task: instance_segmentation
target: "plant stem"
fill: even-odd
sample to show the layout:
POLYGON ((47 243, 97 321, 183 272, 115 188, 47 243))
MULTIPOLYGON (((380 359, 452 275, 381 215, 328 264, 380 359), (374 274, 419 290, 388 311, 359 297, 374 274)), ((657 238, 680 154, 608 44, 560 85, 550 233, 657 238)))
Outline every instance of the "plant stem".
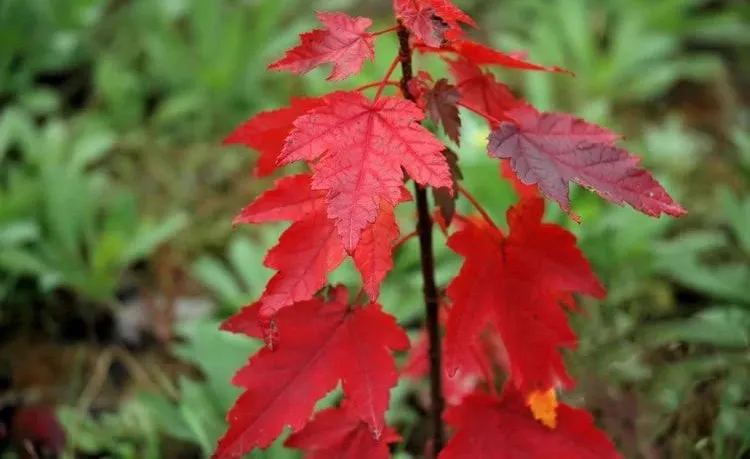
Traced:
POLYGON ((414 237, 418 236, 418 232, 417 231, 413 231, 400 238, 392 247, 392 251, 394 252, 402 246, 407 242, 414 237))
POLYGON ((390 27, 373 33, 370 35, 374 36, 378 36, 381 35, 394 31, 398 30, 399 25, 397 25, 390 27))
POLYGON ((390 78, 395 69, 398 65, 400 61, 400 57, 398 55, 393 61, 389 67, 387 71, 385 76, 378 87, 378 89, 374 97, 374 100, 377 100, 390 80, 390 78))
POLYGON ((472 194, 461 185, 457 184, 458 192, 463 195, 481 215, 486 221, 489 224, 495 229, 499 230, 499 229, 494 222, 488 213, 480 203, 476 199, 472 194))
POLYGON ((480 116, 484 117, 491 125, 498 126, 501 121, 496 118, 488 113, 483 111, 480 109, 460 101, 455 104, 462 107, 463 107, 475 113, 480 116))
POLYGON ((381 81, 374 82, 357 87, 352 91, 363 91, 370 88, 379 87, 384 84, 387 86, 392 86, 400 89, 400 82, 392 80, 389 80, 384 83, 381 81))
MULTIPOLYGON (((435 267, 432 244, 432 222, 425 188, 415 183, 416 202, 418 214, 417 229, 420 241, 421 265, 423 280, 423 290, 426 309, 426 325, 429 343, 428 357, 429 361, 430 393, 431 404, 430 411, 430 421, 432 429, 432 451, 433 457, 437 457, 444 444, 444 429, 442 416, 444 408, 444 400, 442 392, 441 334, 440 332, 438 294, 435 279, 435 267)), ((409 44, 409 32, 399 21, 398 36, 400 45, 399 56, 402 68, 401 89, 405 98, 414 102, 414 98, 408 90, 408 83, 413 78, 412 59, 412 51, 409 44)))

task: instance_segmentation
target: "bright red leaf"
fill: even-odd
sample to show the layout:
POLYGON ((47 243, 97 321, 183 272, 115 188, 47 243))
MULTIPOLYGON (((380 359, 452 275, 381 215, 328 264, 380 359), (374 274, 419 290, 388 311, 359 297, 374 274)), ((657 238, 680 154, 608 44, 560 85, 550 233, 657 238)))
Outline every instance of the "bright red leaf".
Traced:
MULTIPOLYGON (((347 255, 332 221, 327 217, 325 209, 325 192, 311 189, 312 178, 309 173, 277 179, 274 188, 261 195, 235 218, 235 224, 286 221, 293 221, 292 225, 282 234, 277 245, 270 250, 264 261, 265 266, 279 271, 270 279, 260 300, 260 313, 264 316, 270 316, 282 308, 300 301, 308 300, 325 285, 329 273, 339 266, 347 255)), ((373 301, 378 297, 380 284, 392 267, 391 246, 400 234, 391 205, 381 205, 375 220, 365 226, 361 239, 352 256, 365 284, 366 291, 373 301)), ((400 189, 400 202, 411 198, 402 185, 400 189)))
POLYGON ((543 223, 544 202, 538 198, 529 198, 508 211, 509 235, 505 236, 489 225, 470 221, 448 239, 449 248, 466 258, 458 275, 446 289, 452 305, 446 328, 446 367, 450 372, 469 367, 473 358, 470 346, 486 328, 488 320, 492 322, 499 333, 507 355, 507 363, 512 382, 526 393, 535 390, 546 390, 557 385, 570 386, 573 382, 566 372, 560 353, 560 347, 574 347, 576 338, 569 325, 560 300, 570 301, 570 294, 576 292, 603 298, 604 291, 581 252, 576 248, 574 235, 559 226, 543 223))
POLYGON ((317 413, 312 421, 307 424, 301 431, 290 436, 285 443, 285 446, 306 451, 305 459, 390 459, 388 444, 399 441, 400 437, 394 430, 387 426, 380 438, 375 438, 368 424, 362 421, 354 409, 345 401, 341 408, 330 408, 317 413))
POLYGON ((314 108, 324 104, 321 98, 292 98, 289 107, 270 111, 261 112, 241 125, 225 138, 223 142, 224 145, 241 144, 256 150, 261 154, 254 170, 255 176, 267 176, 276 169, 277 158, 282 149, 286 138, 292 130, 294 120, 314 108))
POLYGON ((339 12, 321 12, 316 15, 326 29, 316 29, 300 35, 301 44, 287 51, 284 57, 271 64, 268 68, 272 70, 286 70, 299 74, 303 74, 324 63, 333 63, 333 69, 327 80, 335 81, 342 80, 360 71, 366 60, 374 60, 375 53, 374 46, 374 36, 366 31, 372 24, 372 19, 361 17, 354 18, 339 12))
POLYGON ((605 435, 594 426, 592 417, 585 411, 561 404, 557 408, 557 427, 552 429, 535 420, 520 393, 508 385, 501 399, 489 395, 475 394, 464 399, 460 406, 448 408, 444 418, 457 431, 440 454, 438 459, 473 459, 482 458, 505 459, 545 459, 553 457, 557 459, 621 459, 620 455, 605 435))
POLYGON ((272 329, 276 328, 271 326, 271 320, 263 317, 260 314, 261 303, 259 301, 246 306, 222 323, 220 329, 232 333, 239 333, 253 338, 264 339, 267 345, 271 345, 275 340, 272 336, 272 329))
POLYGON ((510 160, 512 169, 524 184, 538 184, 540 191, 547 197, 558 202, 561 208, 577 219, 570 209, 569 182, 573 181, 587 188, 592 189, 608 200, 621 205, 625 203, 650 216, 659 216, 663 213, 678 217, 686 211, 670 197, 649 172, 638 167, 639 159, 625 150, 614 145, 618 136, 610 131, 567 114, 541 113, 528 105, 505 113, 512 121, 502 123, 490 136, 488 150, 490 156, 510 160))
POLYGON ((398 19, 418 38, 428 46, 437 48, 442 46, 448 41, 456 39, 462 35, 462 31, 459 22, 476 28, 476 23, 464 12, 448 0, 394 0, 394 10, 398 19))
POLYGON ((355 265, 362 275, 365 290, 372 299, 376 299, 379 294, 380 285, 387 274, 393 267, 392 245, 400 234, 392 207, 381 202, 381 207, 376 220, 363 231, 362 236, 353 255, 355 265))
POLYGON ((459 59, 455 60, 445 59, 456 82, 456 87, 460 94, 460 100, 462 104, 478 112, 493 117, 490 121, 506 119, 505 112, 526 103, 522 100, 515 97, 507 86, 497 81, 491 72, 484 71, 479 67, 465 59, 459 59))
POLYGON ((523 70, 529 70, 571 73, 568 71, 556 66, 545 66, 537 64, 521 59, 519 55, 513 55, 502 52, 473 41, 467 40, 460 40, 451 44, 450 49, 468 61, 476 65, 496 65, 508 68, 523 70))
POLYGON ((346 250, 352 252, 356 248, 365 227, 375 221, 381 201, 395 207, 402 199, 403 177, 402 166, 410 177, 420 184, 441 187, 452 187, 450 169, 442 153, 443 145, 435 136, 419 124, 425 115, 415 104, 407 100, 384 96, 373 102, 361 94, 354 92, 337 92, 324 97, 326 104, 295 120, 295 128, 288 138, 279 160, 280 165, 303 159, 312 165, 313 173, 312 189, 327 191, 328 215, 334 222, 346 250))
POLYGON ((264 346, 235 376, 232 383, 245 389, 228 415, 229 429, 219 442, 214 458, 237 458, 256 447, 266 448, 279 436, 286 425, 291 426, 293 432, 299 431, 307 421, 317 401, 341 382, 354 414, 369 425, 374 437, 382 437, 384 430, 384 416, 389 400, 389 391, 397 383, 397 374, 391 351, 403 351, 409 348, 408 338, 393 317, 383 312, 377 303, 358 308, 336 301, 326 303, 315 298, 280 311, 274 318, 279 335, 279 344, 274 350, 264 346))

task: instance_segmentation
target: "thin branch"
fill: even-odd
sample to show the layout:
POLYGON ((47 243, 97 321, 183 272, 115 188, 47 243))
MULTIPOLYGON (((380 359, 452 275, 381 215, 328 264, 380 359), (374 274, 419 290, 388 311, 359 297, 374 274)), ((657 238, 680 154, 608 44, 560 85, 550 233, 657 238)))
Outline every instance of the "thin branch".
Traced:
POLYGON ((413 231, 405 235, 395 243, 392 247, 392 251, 394 252, 402 246, 407 242, 418 235, 418 231, 413 231))
MULTIPOLYGON (((383 81, 378 81, 372 83, 366 84, 356 88, 352 91, 362 91, 383 85, 383 81)), ((389 86, 397 88, 400 88, 400 82, 393 80, 389 80, 385 82, 385 86, 389 86)))
POLYGON ((377 36, 389 33, 395 31, 397 31, 399 27, 398 25, 394 25, 394 26, 375 32, 370 35, 375 36, 377 36))
POLYGON ((357 293, 354 300, 352 304, 356 304, 360 301, 362 300, 364 293, 364 286, 362 286, 357 293))
POLYGON ((461 185, 457 184, 458 189, 460 194, 462 194, 472 205, 491 226, 499 231, 499 229, 490 216, 484 208, 476 199, 472 194, 461 185))
MULTIPOLYGON (((429 346, 428 351, 431 407, 430 408, 430 422, 432 429, 432 452, 435 458, 443 448, 445 435, 442 416, 444 408, 444 400, 442 389, 441 337, 439 319, 438 293, 435 278, 435 266, 432 243, 432 220, 430 214, 429 205, 425 188, 415 183, 416 204, 418 213, 417 230, 420 242, 421 266, 423 281, 423 291, 426 310, 426 327, 428 335, 429 346)), ((402 67, 401 90, 406 99, 415 101, 408 88, 409 82, 413 77, 412 60, 412 52, 409 42, 409 31, 399 22, 398 36, 400 48, 399 57, 402 67)))
POLYGON ((401 61, 401 57, 397 56, 393 61, 386 72, 385 76, 381 82, 375 95, 374 100, 378 99, 382 93, 385 87, 390 80, 390 78, 395 69, 401 61))
POLYGON ((497 118, 482 110, 465 103, 459 100, 456 104, 469 110, 481 116, 493 125, 499 125, 502 121, 497 118))

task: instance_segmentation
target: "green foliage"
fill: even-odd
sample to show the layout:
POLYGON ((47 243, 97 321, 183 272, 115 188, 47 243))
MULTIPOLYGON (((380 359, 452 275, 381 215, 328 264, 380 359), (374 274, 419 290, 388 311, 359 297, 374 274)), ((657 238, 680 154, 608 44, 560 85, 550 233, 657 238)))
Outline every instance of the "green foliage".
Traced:
POLYGON ((277 92, 267 90, 268 79, 258 62, 264 62, 293 42, 298 31, 308 24, 286 23, 285 13, 299 2, 295 0, 272 2, 237 2, 207 0, 158 2, 138 0, 128 3, 107 19, 111 26, 103 36, 103 57, 96 62, 96 88, 107 110, 122 127, 139 128, 146 114, 146 98, 153 95, 158 101, 148 119, 164 136, 178 141, 193 142, 212 138, 237 122, 241 113, 274 103, 277 92))
MULTIPOLYGON (((175 351, 183 360, 197 366, 205 377, 201 382, 184 376, 179 378, 179 399, 173 402, 163 396, 150 393, 142 393, 139 398, 160 430, 167 435, 199 446, 203 455, 208 456, 213 452, 216 442, 226 428, 225 414, 241 391, 230 383, 236 368, 246 360, 246 356, 259 349, 260 343, 245 338, 218 330, 219 322, 211 320, 194 322, 181 327, 180 334, 186 339, 186 343, 176 347, 175 351)), ((298 459, 298 453, 284 449, 281 445, 284 441, 280 441, 266 451, 257 451, 249 456, 254 459, 298 459)))
POLYGON ((204 255, 198 258, 192 265, 190 270, 193 277, 212 293, 227 316, 260 296, 263 288, 272 273, 269 269, 263 267, 262 262, 265 254, 262 249, 278 239, 278 235, 273 232, 265 232, 259 235, 261 240, 256 242, 246 237, 238 235, 232 238, 228 244, 226 255, 226 263, 214 256, 204 255))
POLYGON ((136 401, 123 403, 119 411, 112 413, 105 413, 96 418, 85 415, 81 416, 73 407, 63 406, 57 411, 58 418, 67 433, 67 444, 66 450, 62 457, 66 459, 76 457, 72 451, 94 455, 106 452, 108 457, 119 459, 159 459, 159 440, 156 428, 149 414, 144 406, 136 401))
POLYGON ((0 3, 0 96, 24 96, 37 90, 34 86, 34 81, 40 74, 51 73, 78 65, 91 58, 92 45, 91 36, 91 28, 102 15, 106 3, 99 0, 10 0, 0 3), (30 34, 30 29, 36 32, 30 34))
POLYGON ((0 268, 5 279, 30 276, 36 279, 41 291, 46 292, 59 288, 66 288, 91 301, 109 302, 113 300, 125 270, 173 236, 187 224, 187 216, 177 213, 154 222, 141 218, 133 193, 113 186, 106 172, 94 166, 113 147, 114 135, 101 125, 84 118, 78 123, 67 124, 53 119, 36 129, 22 112, 7 111, 0 125, 9 130, 0 136, 9 139, 2 151, 6 152, 16 146, 21 161, 9 161, 0 191, 0 220, 9 224, 2 233, 3 246, 8 247, 0 255, 0 268))
POLYGON ((496 43, 507 49, 525 49, 538 62, 559 62, 562 67, 575 70, 576 78, 562 78, 558 75, 535 74, 524 78, 523 84, 528 100, 542 109, 561 108, 583 111, 583 118, 601 120, 618 104, 644 102, 660 97, 680 79, 703 81, 717 78, 721 71, 721 64, 717 56, 707 53, 685 52, 685 41, 703 32, 706 37, 744 42, 750 38, 750 34, 737 14, 701 14, 697 20, 692 11, 697 1, 681 0, 623 2, 619 1, 561 0, 551 5, 545 1, 507 2, 498 19, 502 31, 495 36, 496 43), (719 31, 727 32, 723 37, 719 31))
MULTIPOLYGON (((313 27, 310 16, 300 20, 294 12, 305 1, 153 0, 4 0, 0 2, 0 315, 12 304, 29 305, 18 281, 32 278, 37 298, 61 287, 88 301, 111 303, 128 269, 166 243, 196 255, 187 273, 216 299, 221 317, 257 298, 271 271, 260 269, 263 251, 275 244, 278 232, 229 236, 231 217, 265 185, 247 176, 254 155, 243 149, 218 149, 218 140, 245 115, 287 102, 289 78, 265 72, 265 65, 296 41, 296 33, 313 27), (83 89, 83 101, 71 101, 71 93, 83 89)), ((606 303, 587 305, 588 320, 577 324, 582 337, 576 373, 594 371, 614 384, 631 384, 659 409, 654 434, 664 432, 690 403, 689 394, 700 383, 712 383, 720 397, 712 436, 688 439, 704 457, 735 458, 750 447, 748 404, 750 310, 750 130, 740 122, 729 134, 734 148, 725 155, 708 137, 687 130, 680 117, 670 116, 656 126, 643 121, 639 112, 631 143, 665 177, 671 191, 680 188, 689 199, 690 223, 682 227, 667 219, 651 220, 625 209, 604 207, 595 195, 575 189, 573 206, 587 224, 575 226, 555 206, 548 206, 548 218, 575 231, 609 293, 606 303), (727 163, 742 183, 718 187, 715 194, 699 200, 690 195, 691 184, 719 181, 699 171, 709 163, 727 163), (660 358, 678 348, 688 350, 668 362, 660 358)), ((715 81, 723 77, 717 53, 688 51, 688 44, 734 49, 741 65, 750 44, 750 9, 743 1, 728 1, 726 8, 708 9, 706 0, 508 0, 462 3, 486 12, 480 32, 489 33, 488 41, 506 50, 526 49, 534 61, 573 69, 577 78, 547 74, 504 75, 534 106, 567 109, 616 129, 630 123, 618 116, 620 107, 657 102, 680 80, 715 81)), ((124 404, 121 412, 102 417, 77 419, 71 408, 61 411, 63 422, 80 424, 73 442, 80 451, 110 450, 111 457, 159 458, 157 431, 198 445, 205 453, 225 426, 223 415, 238 392, 227 381, 255 344, 216 330, 213 321, 183 327, 179 355, 200 367, 204 379, 179 378, 179 400, 150 395, 124 404)), ((464 141, 459 149, 468 188, 500 222, 514 195, 480 146, 487 141, 487 126, 462 111, 464 141)), ((396 254, 396 265, 382 291, 382 302, 405 324, 419 321, 422 309, 417 241, 410 241, 396 254)), ((459 265, 435 233, 439 284, 452 277, 459 265)), ((312 71, 292 93, 320 94, 331 89, 322 70, 312 71)), ((398 386, 390 416, 412 426, 415 416, 401 401, 410 388, 398 386)), ((389 62, 379 60, 343 86, 352 87, 380 78, 389 62)), ((331 280, 357 286, 359 274, 346 262, 331 280)), ((383 37, 378 42, 378 55, 392 55, 397 45, 393 37, 383 37)), ((284 459, 297 456, 277 447, 259 458, 284 459)), ((318 10, 332 9, 332 1, 314 2, 318 10)), ((464 200, 458 200, 462 212, 471 209, 464 200)))

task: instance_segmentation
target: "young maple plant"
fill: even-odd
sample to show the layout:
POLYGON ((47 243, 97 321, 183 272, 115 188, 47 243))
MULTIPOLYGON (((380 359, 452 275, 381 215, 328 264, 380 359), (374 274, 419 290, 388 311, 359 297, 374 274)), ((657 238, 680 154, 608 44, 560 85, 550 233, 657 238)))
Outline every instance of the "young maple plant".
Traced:
POLYGON ((381 81, 319 97, 293 98, 287 107, 257 114, 229 135, 224 144, 243 144, 261 153, 254 174, 267 177, 279 167, 304 160, 311 172, 284 176, 240 213, 233 224, 290 221, 289 225, 263 263, 276 271, 259 299, 223 323, 222 329, 264 340, 264 345, 235 376, 232 382, 245 390, 228 414, 229 429, 219 441, 214 458, 237 458, 255 448, 267 448, 289 427, 287 446, 305 451, 307 458, 384 459, 390 457, 390 445, 400 441, 399 434, 384 421, 391 391, 400 378, 430 377, 430 439, 424 446, 424 455, 441 459, 524 458, 602 459, 620 457, 612 443, 595 426, 589 413, 558 401, 558 393, 574 386, 561 355, 562 348, 574 348, 577 341, 566 314, 575 309, 574 294, 603 297, 605 292, 569 231, 543 221, 545 198, 553 200, 577 222, 569 200, 569 182, 575 182, 620 205, 626 204, 653 217, 686 213, 629 152, 616 145, 620 135, 565 113, 542 113, 517 97, 485 67, 498 66, 520 70, 570 73, 563 69, 535 64, 518 55, 501 52, 465 38, 460 24, 476 28, 475 21, 448 0, 394 0, 396 26, 371 32, 372 20, 335 11, 316 14, 323 27, 301 35, 301 42, 268 68, 303 74, 321 65, 333 64, 328 81, 341 81, 359 72, 375 55, 374 40, 385 33, 396 33, 401 47, 381 81), (488 155, 498 160, 498 180, 510 180, 521 198, 507 213, 508 232, 501 231, 474 197, 460 185, 459 157, 420 123, 426 118, 458 145, 461 139, 460 107, 475 112, 489 123, 488 155), (400 369, 392 353, 410 351, 406 331, 378 303, 379 289, 393 265, 393 253, 414 236, 419 240, 426 311, 425 330, 400 369), (465 260, 456 277, 442 290, 435 284, 432 234, 434 222, 446 234, 448 247, 465 260), (353 301, 344 286, 327 286, 327 275, 350 256, 362 277, 362 287, 353 301), (415 53, 436 55, 448 65, 450 80, 414 70, 412 58, 415 53), (416 230, 401 237, 393 207, 416 200, 416 230), (313 413, 317 402, 340 383, 344 396, 337 406, 313 413), (467 198, 479 215, 460 215, 453 200, 467 198), (430 211, 426 188, 431 187, 436 210, 430 211), (413 197, 404 185, 414 181, 413 197), (400 80, 390 79, 400 66, 400 80), (451 430, 446 443, 444 421, 451 430))

